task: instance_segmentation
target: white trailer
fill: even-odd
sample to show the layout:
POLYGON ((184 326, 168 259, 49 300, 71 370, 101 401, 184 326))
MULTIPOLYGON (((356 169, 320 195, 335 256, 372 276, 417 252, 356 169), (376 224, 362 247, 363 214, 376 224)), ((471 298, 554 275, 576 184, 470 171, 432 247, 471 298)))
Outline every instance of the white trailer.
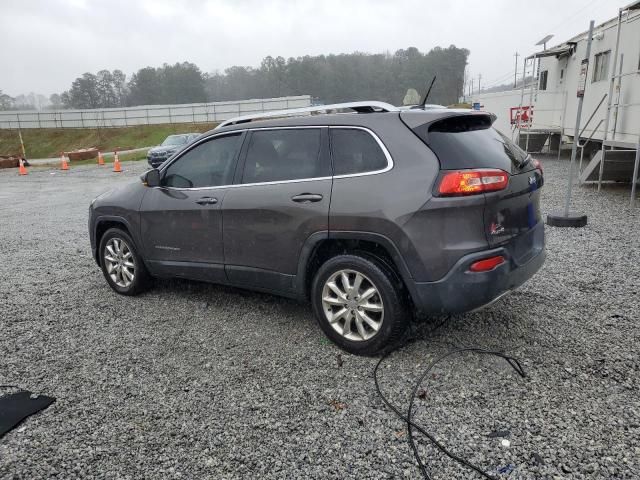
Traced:
POLYGON ((524 59, 522 85, 519 89, 494 93, 476 93, 471 100, 499 116, 495 126, 504 131, 511 131, 514 139, 530 151, 537 151, 544 146, 550 150, 560 149, 560 139, 570 143, 575 142, 573 129, 578 103, 578 90, 582 91, 584 96, 581 131, 578 146, 588 162, 581 174, 581 179, 585 181, 630 180, 640 139, 640 0, 619 9, 618 16, 595 27, 591 53, 588 64, 584 65, 588 32, 584 32, 554 47, 533 53, 524 59), (525 86, 524 80, 527 73, 534 79, 525 86))

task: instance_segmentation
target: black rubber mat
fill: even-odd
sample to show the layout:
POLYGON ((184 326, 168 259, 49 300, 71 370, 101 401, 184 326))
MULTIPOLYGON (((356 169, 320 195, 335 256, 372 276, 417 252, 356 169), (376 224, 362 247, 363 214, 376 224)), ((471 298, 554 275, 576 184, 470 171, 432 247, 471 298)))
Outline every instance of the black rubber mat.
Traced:
POLYGON ((55 402, 55 398, 43 395, 35 396, 30 391, 22 390, 21 391, 0 397, 0 438, 18 425, 26 418, 46 408, 55 402))

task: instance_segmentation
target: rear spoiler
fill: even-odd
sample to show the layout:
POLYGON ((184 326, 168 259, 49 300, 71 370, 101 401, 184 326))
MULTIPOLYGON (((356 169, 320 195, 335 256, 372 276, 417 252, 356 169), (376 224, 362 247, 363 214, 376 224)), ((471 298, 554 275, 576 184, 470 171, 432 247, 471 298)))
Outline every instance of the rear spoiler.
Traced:
POLYGON ((405 110, 400 113, 400 118, 410 129, 421 128, 428 128, 435 123, 445 119, 457 117, 465 117, 469 116, 476 117, 487 117, 491 125, 496 121, 497 117, 494 113, 489 112, 464 109, 435 109, 430 111, 414 110, 405 110))

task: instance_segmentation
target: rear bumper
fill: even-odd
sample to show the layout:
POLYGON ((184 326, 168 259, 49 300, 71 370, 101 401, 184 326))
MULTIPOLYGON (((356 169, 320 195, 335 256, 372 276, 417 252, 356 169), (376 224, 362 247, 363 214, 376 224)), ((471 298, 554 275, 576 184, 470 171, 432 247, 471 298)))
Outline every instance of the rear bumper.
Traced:
POLYGON ((542 266, 546 257, 544 246, 544 225, 541 221, 536 227, 522 237, 504 246, 467 255, 460 259, 447 275, 443 279, 433 282, 414 282, 411 286, 413 300, 418 314, 427 315, 469 312, 489 305, 510 291, 520 286, 535 274, 542 266), (469 272, 469 266, 475 261, 502 254, 507 261, 489 272, 469 272), (528 245, 527 250, 523 249, 523 245, 528 245))

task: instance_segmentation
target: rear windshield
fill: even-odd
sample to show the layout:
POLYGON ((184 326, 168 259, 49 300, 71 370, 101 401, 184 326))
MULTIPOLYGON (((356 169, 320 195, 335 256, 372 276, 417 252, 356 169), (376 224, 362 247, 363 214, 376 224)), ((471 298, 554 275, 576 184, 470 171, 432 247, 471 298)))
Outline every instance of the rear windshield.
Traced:
POLYGON ((413 130, 433 151, 440 161, 442 169, 492 168, 500 168, 506 171, 515 172, 524 164, 528 154, 514 143, 506 136, 491 126, 492 122, 490 117, 485 115, 453 116, 433 123, 417 126, 413 130))

